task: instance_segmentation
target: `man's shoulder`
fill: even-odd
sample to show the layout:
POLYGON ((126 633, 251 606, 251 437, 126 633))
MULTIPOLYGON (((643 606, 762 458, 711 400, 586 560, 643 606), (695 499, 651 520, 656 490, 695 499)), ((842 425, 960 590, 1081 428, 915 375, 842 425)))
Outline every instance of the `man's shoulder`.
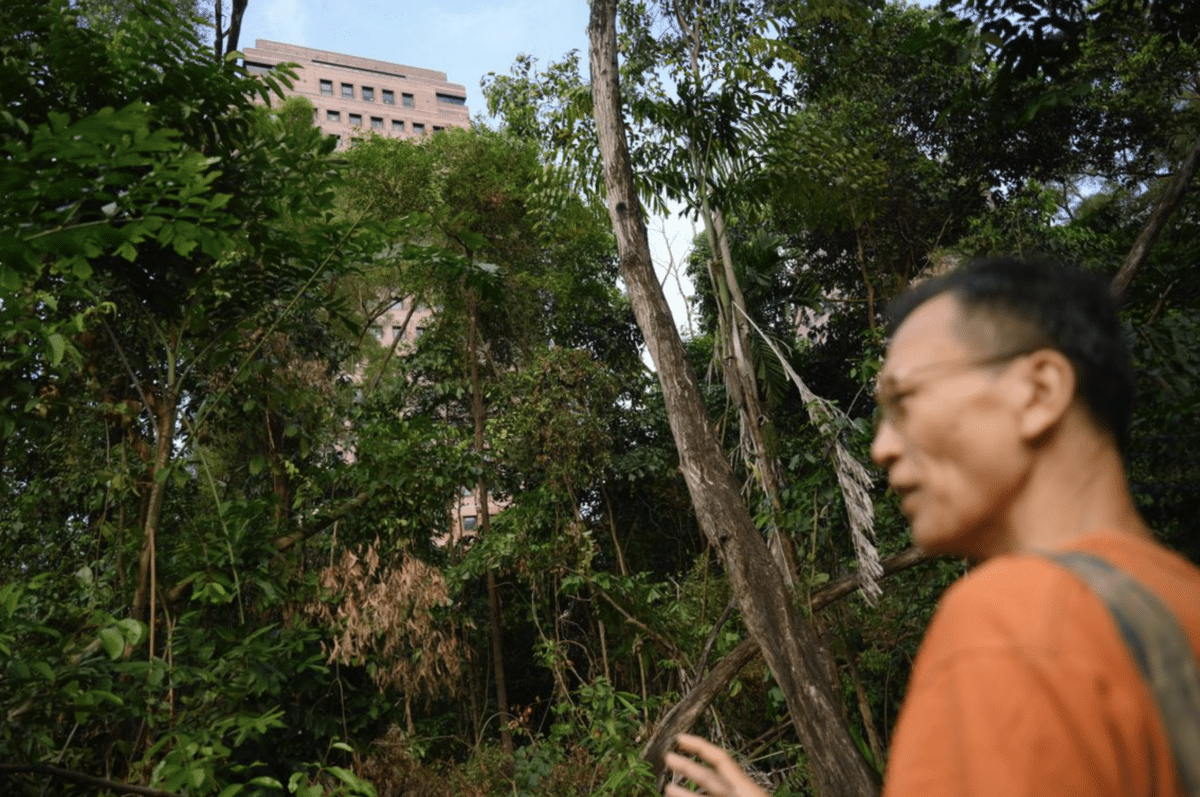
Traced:
MULTIPOLYGON (((926 639, 946 651, 1005 647, 1034 652, 1079 654, 1094 641, 1101 644, 1111 623, 1106 607, 1079 578, 1041 552, 996 557, 979 566, 955 584, 944 594, 926 639)), ((1107 560, 1141 582, 1173 609, 1191 636, 1200 631, 1200 569, 1154 541, 1131 535, 1101 532, 1084 538, 1064 549, 1090 553, 1107 560)))
POLYGON ((1065 614, 1072 612, 1084 587, 1067 571, 1044 556, 1037 554, 1022 554, 996 557, 978 566, 950 587, 942 597, 929 631, 936 639, 943 636, 954 641, 957 647, 984 647, 1040 644, 1054 641, 1065 614))

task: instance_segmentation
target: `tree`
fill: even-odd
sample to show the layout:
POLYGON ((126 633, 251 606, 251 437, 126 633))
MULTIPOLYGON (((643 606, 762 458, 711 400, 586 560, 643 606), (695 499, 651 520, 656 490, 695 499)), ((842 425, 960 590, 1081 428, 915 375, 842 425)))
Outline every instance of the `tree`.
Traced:
POLYGON ((210 794, 270 774, 302 779, 328 752, 303 740, 303 710, 284 695, 309 689, 322 660, 316 629, 282 623, 284 601, 303 595, 283 578, 278 556, 333 516, 313 486, 313 463, 324 455, 336 460, 324 418, 310 399, 315 380, 333 383, 340 357, 329 323, 338 311, 328 293, 331 281, 383 248, 378 230, 328 212, 338 179, 328 142, 315 130, 275 119, 253 98, 269 99, 285 74, 257 80, 226 59, 215 59, 167 4, 150 4, 106 27, 86 25, 68 2, 8 4, 3 11, 3 84, 10 103, 0 120, 6 167, 0 179, 9 194, 0 218, 5 297, 0 315, 0 365, 4 372, 0 429, 6 630, 0 642, 6 672, 4 758, 30 773, 49 760, 109 778, 210 794), (265 417, 264 444, 287 452, 271 464, 292 488, 262 491, 263 454, 238 462, 226 445, 255 438, 265 417), (272 681, 256 669, 267 661, 286 662, 272 681), (256 763, 273 744, 278 752, 268 767, 256 763), (75 730, 58 725, 65 715, 75 716, 75 730))
MULTIPOLYGON (((399 268, 378 273, 375 285, 380 294, 423 301, 437 309, 411 358, 388 360, 410 394, 421 396, 420 410, 468 429, 477 467, 472 486, 478 509, 479 547, 504 547, 493 528, 488 498, 495 495, 510 504, 506 512, 519 513, 537 490, 526 460, 519 468, 506 440, 496 439, 491 418, 497 412, 512 419, 512 409, 540 387, 517 378, 522 370, 544 368, 575 352, 599 371, 636 368, 635 345, 628 318, 615 293, 610 247, 595 214, 578 202, 552 191, 532 143, 484 129, 450 129, 419 139, 364 138, 350 151, 353 184, 344 197, 349 208, 366 208, 382 219, 406 214, 421 219, 399 268)), ((487 584, 487 619, 502 746, 512 753, 503 613, 497 579, 504 564, 491 553, 479 570, 487 584)), ((573 417, 583 423, 591 409, 573 417)), ((580 511, 568 501, 565 512, 580 511)), ((546 523, 541 515, 529 526, 546 523)))
POLYGON ((871 794, 878 788, 850 736, 819 659, 820 642, 809 624, 798 614, 785 586, 787 581, 772 560, 744 504, 705 415, 693 372, 684 353, 653 270, 623 129, 620 95, 617 82, 616 2, 593 2, 589 34, 594 107, 611 217, 621 256, 622 274, 659 375, 683 469, 701 528, 722 556, 744 618, 784 692, 796 730, 813 764, 813 775, 821 791, 828 794, 871 794))

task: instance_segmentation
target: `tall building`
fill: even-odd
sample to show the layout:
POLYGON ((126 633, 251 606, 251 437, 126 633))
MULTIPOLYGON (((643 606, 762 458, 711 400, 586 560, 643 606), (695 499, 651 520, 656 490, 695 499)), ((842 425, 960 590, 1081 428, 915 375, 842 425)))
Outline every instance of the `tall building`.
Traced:
MULTIPOLYGON (((465 86, 447 81, 447 73, 266 40, 257 38, 254 47, 242 50, 248 71, 261 74, 282 63, 298 63, 297 78, 285 95, 306 97, 316 108, 315 124, 326 133, 338 137, 339 147, 346 147, 356 135, 369 131, 392 137, 418 136, 448 127, 469 127, 465 86)), ((434 311, 410 298, 396 300, 371 324, 370 332, 382 347, 395 349, 397 354, 410 353, 434 311)), ((456 543, 475 535, 479 526, 480 503, 471 488, 466 486, 456 506, 451 509, 450 533, 436 542, 441 545, 456 543)), ((505 506, 488 496, 489 515, 498 514, 505 506)), ((354 453, 347 451, 342 454, 351 460, 354 453)))
POLYGON ((299 63, 296 82, 286 95, 306 97, 316 108, 316 124, 325 132, 338 138, 339 146, 346 146, 356 134, 371 130, 381 135, 401 137, 435 132, 449 126, 468 127, 469 121, 465 86, 449 82, 443 72, 265 40, 257 39, 254 46, 243 51, 246 68, 253 73, 262 73, 281 63, 299 63))

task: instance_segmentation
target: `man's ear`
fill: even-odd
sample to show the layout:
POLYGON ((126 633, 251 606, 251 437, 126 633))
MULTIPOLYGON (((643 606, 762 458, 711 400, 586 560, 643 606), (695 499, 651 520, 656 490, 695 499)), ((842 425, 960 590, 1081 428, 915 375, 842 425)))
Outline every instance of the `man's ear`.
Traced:
POLYGON ((1019 365, 1021 390, 1017 396, 1019 403, 1019 431, 1026 440, 1036 439, 1060 422, 1074 401, 1076 390, 1076 378, 1074 368, 1068 358, 1059 351, 1051 349, 1041 349, 1026 356, 1019 365))

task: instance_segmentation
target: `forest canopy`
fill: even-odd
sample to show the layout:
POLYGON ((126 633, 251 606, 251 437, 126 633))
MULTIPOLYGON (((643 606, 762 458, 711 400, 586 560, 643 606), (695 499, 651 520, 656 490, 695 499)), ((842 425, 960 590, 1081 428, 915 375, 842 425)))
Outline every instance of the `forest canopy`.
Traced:
POLYGON ((252 76, 184 3, 18 0, 0 5, 0 704, 0 787, 5 794, 350 795, 652 795, 665 743, 691 727, 718 738, 779 795, 817 794, 839 768, 850 791, 874 794, 917 644, 938 598, 966 564, 923 557, 867 456, 887 300, 921 278, 982 254, 1042 255, 1079 264, 1114 281, 1137 371, 1139 402, 1127 461, 1138 506, 1165 542, 1200 562, 1195 482, 1200 475, 1200 283, 1186 276, 1200 254, 1194 174, 1200 155, 1200 29, 1185 3, 973 0, 928 9, 899 2, 617 2, 614 21, 621 94, 606 98, 581 72, 578 52, 543 66, 527 56, 484 82, 493 122, 406 138, 362 137, 344 151, 312 124, 312 105, 286 97, 294 66, 252 76), (619 255, 599 154, 603 109, 614 110, 628 134, 634 208, 682 207, 701 232, 681 260, 695 286, 692 330, 646 312, 657 284, 634 285, 619 255), (694 447, 676 444, 682 428, 722 466, 723 506, 707 506, 688 488, 694 447), (383 345, 375 331, 398 307, 433 309, 410 345, 383 345), (466 494, 484 508, 472 534, 461 535, 453 509, 466 494), (796 630, 772 639, 756 610, 774 605, 796 630), (796 650, 813 653, 801 681, 773 675, 796 650), (712 542, 713 516, 739 529, 735 554, 712 542), (687 405, 661 380, 667 364, 695 387, 687 405))

